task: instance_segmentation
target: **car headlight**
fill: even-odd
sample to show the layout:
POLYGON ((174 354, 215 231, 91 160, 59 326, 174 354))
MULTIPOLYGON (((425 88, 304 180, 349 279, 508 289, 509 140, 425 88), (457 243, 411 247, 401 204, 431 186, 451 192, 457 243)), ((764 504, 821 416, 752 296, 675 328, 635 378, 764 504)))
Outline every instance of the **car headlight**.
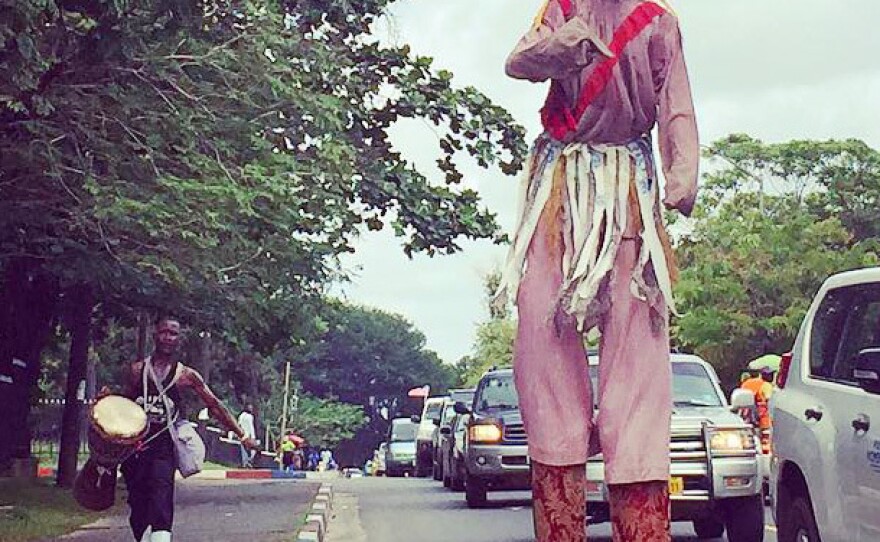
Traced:
POLYGON ((469 428, 469 438, 471 442, 478 443, 496 443, 502 440, 503 433, 501 429, 498 425, 490 424, 477 424, 479 425, 474 425, 469 428))
POLYGON ((754 436, 750 430, 743 429, 737 430, 719 430, 712 432, 709 439, 712 452, 717 454, 732 453, 737 453, 755 450, 755 443, 754 436))

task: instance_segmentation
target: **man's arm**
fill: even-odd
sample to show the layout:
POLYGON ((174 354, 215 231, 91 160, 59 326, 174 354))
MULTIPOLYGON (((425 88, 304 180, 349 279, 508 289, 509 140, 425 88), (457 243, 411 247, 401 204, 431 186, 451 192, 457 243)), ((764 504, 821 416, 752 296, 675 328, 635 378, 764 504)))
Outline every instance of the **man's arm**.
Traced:
POLYGON ((697 127, 691 90, 682 47, 681 36, 676 17, 670 14, 663 16, 658 27, 659 34, 654 37, 658 42, 652 53, 657 56, 651 62, 661 64, 658 83, 660 87, 658 119, 659 146, 666 183, 664 203, 667 208, 676 210, 689 217, 693 209, 697 195, 698 175, 700 153, 697 127))
POLYGON ((186 367, 180 381, 181 384, 194 390, 199 396, 214 418, 218 420, 226 429, 233 432, 242 442, 247 448, 255 448, 256 444, 252 439, 248 437, 239 425, 235 418, 210 389, 200 374, 192 368, 186 367))
MULTIPOLYGON (((507 59, 506 72, 510 77, 538 82, 554 79, 563 79, 580 70, 591 62, 597 53, 610 57, 614 55, 594 29, 590 28, 586 21, 576 13, 566 14, 559 0, 548 0, 533 27, 520 41, 507 59)), ((576 0, 572 0, 569 4, 574 5, 576 0)))

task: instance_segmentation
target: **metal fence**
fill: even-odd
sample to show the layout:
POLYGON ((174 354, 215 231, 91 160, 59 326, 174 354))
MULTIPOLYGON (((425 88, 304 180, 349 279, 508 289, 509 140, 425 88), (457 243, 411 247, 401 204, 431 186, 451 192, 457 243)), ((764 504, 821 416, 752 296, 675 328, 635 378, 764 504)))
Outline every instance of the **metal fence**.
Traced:
MULTIPOLYGON (((31 409, 31 415, 30 425, 32 433, 31 446, 31 455, 38 458, 41 466, 52 467, 57 467, 60 445, 62 417, 65 404, 65 399, 40 399, 31 409)), ((80 431, 80 446, 78 452, 78 463, 82 464, 87 460, 89 454, 87 440, 87 417, 84 415, 80 431)), ((83 403, 83 413, 87 412, 88 405, 83 403)))

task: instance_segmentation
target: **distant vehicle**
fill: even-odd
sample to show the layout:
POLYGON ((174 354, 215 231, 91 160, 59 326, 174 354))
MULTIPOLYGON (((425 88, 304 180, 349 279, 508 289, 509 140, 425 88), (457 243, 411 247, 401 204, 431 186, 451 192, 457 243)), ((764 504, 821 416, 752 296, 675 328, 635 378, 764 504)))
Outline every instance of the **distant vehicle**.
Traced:
POLYGON ((414 473, 416 468, 416 437, 419 425, 408 418, 398 418, 392 420, 388 438, 388 443, 385 458, 385 471, 388 477, 397 477, 414 473))
MULTIPOLYGON (((673 521, 691 521, 698 538, 720 538, 726 530, 729 542, 761 542, 764 532, 764 514, 760 460, 760 440, 756 429, 737 414, 740 408, 754 408, 755 397, 746 390, 735 390, 733 397, 734 407, 729 406, 720 386, 714 368, 697 356, 673 353, 671 357, 673 377, 673 410, 671 424, 670 458, 671 464, 669 488, 673 521)), ((607 489, 604 480, 604 461, 600 454, 589 459, 587 465, 587 499, 590 524, 610 521, 607 489)), ((593 389, 597 390, 599 363, 597 355, 590 355, 589 362, 593 389)))
POLYGON ((344 468, 342 473, 344 477, 349 478, 360 478, 364 477, 364 471, 361 469, 353 467, 344 468))
POLYGON ((448 441, 451 435, 451 428, 457 415, 454 409, 455 402, 461 402, 467 405, 472 403, 475 389, 457 389, 450 391, 449 397, 445 401, 439 424, 439 430, 435 432, 433 444, 433 475, 434 479, 440 481, 448 478, 445 473, 445 468, 446 458, 442 456, 449 451, 448 441))
POLYGON ((823 285, 810 306, 791 352, 783 356, 777 376, 777 388, 770 402, 774 429, 773 439, 774 455, 771 480, 774 513, 780 542, 880 541, 880 377, 880 266, 831 276, 823 285))
POLYGON ((425 400, 422 415, 413 419, 419 419, 418 435, 416 441, 417 451, 415 475, 419 477, 427 476, 431 472, 433 464, 433 448, 434 436, 439 430, 438 426, 441 418, 446 397, 432 397, 425 400))
POLYGON ((464 482, 467 505, 473 509, 486 505, 488 491, 517 490, 527 490, 531 488, 531 478, 526 436, 519 410, 518 397, 514 384, 512 369, 497 369, 484 374, 476 390, 472 407, 459 402, 454 405, 457 414, 470 416, 466 425, 463 449, 464 463, 464 482))
POLYGON ((443 469, 443 485, 455 491, 464 491, 465 472, 464 443, 469 415, 464 415, 458 414, 454 417, 452 426, 449 430, 449 435, 443 444, 442 459, 444 464, 443 469))

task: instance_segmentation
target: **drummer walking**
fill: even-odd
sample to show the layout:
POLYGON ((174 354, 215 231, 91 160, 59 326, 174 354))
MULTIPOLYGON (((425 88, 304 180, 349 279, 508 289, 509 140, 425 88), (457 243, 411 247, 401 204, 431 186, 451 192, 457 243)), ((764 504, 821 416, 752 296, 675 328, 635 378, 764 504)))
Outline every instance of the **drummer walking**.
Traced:
POLYGON ((168 419, 174 420, 185 415, 181 389, 191 389, 199 396, 214 418, 239 437, 244 447, 256 450, 256 442, 243 431, 233 416, 211 391, 200 374, 177 360, 181 331, 179 319, 163 317, 156 321, 154 340, 155 347, 152 357, 131 364, 126 394, 145 408, 149 421, 149 431, 145 439, 146 445, 122 464, 121 469, 128 491, 128 502, 131 510, 129 522, 136 541, 170 542, 173 520, 173 501, 176 464, 175 449, 168 427, 168 419))

